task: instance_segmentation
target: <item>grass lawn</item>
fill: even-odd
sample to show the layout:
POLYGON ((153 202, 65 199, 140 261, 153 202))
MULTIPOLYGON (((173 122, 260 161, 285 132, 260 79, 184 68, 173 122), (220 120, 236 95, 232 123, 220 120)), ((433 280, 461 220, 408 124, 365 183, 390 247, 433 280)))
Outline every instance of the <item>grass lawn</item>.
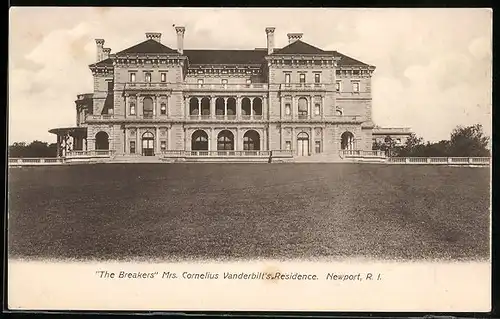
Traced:
POLYGON ((448 167, 363 164, 98 164, 72 166, 9 168, 9 209, 8 236, 10 257, 39 258, 114 259, 223 259, 274 258, 278 259, 328 257, 362 257, 388 259, 484 259, 489 257, 489 169, 448 167))

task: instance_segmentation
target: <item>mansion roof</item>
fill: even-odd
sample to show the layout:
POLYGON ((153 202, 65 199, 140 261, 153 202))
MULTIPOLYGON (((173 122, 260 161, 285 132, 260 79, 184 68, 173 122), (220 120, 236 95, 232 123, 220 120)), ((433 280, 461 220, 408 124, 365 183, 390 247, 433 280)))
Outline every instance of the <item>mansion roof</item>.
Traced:
MULTIPOLYGON (((184 50, 182 55, 179 52, 152 39, 149 39, 145 41, 114 54, 114 56, 148 54, 186 56, 190 64, 204 65, 229 64, 262 64, 266 62, 265 58, 268 54, 267 49, 239 50, 198 49, 188 50, 184 50)), ((326 51, 306 43, 300 40, 298 40, 282 48, 276 48, 270 56, 294 55, 332 56, 338 58, 338 66, 370 66, 360 61, 345 55, 336 51, 326 51)), ((91 67, 98 66, 113 66, 113 57, 111 57, 91 65, 91 67)))

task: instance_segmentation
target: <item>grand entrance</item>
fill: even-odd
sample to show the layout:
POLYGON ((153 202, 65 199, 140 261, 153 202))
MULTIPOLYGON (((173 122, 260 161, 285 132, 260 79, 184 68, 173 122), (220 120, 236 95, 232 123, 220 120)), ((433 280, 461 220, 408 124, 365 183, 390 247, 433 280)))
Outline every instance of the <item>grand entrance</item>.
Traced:
POLYGON ((307 133, 303 132, 302 132, 297 135, 297 155, 300 156, 309 156, 309 136, 307 133))
POLYGON ((105 132, 101 131, 97 133, 95 137, 95 149, 98 150, 109 150, 109 135, 105 132))
POLYGON ((153 133, 149 132, 145 132, 142 137, 142 155, 145 156, 154 156, 154 137, 153 133))

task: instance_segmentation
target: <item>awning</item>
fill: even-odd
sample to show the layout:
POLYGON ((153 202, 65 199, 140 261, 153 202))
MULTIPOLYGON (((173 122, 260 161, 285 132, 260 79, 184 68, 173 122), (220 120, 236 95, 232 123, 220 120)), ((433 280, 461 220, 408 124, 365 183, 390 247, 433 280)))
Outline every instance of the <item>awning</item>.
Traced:
POLYGON ((49 130, 49 133, 55 134, 59 136, 64 136, 68 135, 72 137, 78 137, 82 138, 82 137, 86 138, 87 136, 87 127, 70 127, 68 128, 56 128, 49 130))

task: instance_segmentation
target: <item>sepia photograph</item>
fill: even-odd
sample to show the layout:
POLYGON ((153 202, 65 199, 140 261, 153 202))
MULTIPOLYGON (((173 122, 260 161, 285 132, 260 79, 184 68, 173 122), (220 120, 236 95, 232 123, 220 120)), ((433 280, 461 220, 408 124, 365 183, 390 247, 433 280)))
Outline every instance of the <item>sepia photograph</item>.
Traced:
POLYGON ((491 294, 492 9, 178 8, 72 7, 11 7, 9 17, 7 221, 8 257, 8 305, 10 310, 71 310, 372 311, 490 311, 491 294))

